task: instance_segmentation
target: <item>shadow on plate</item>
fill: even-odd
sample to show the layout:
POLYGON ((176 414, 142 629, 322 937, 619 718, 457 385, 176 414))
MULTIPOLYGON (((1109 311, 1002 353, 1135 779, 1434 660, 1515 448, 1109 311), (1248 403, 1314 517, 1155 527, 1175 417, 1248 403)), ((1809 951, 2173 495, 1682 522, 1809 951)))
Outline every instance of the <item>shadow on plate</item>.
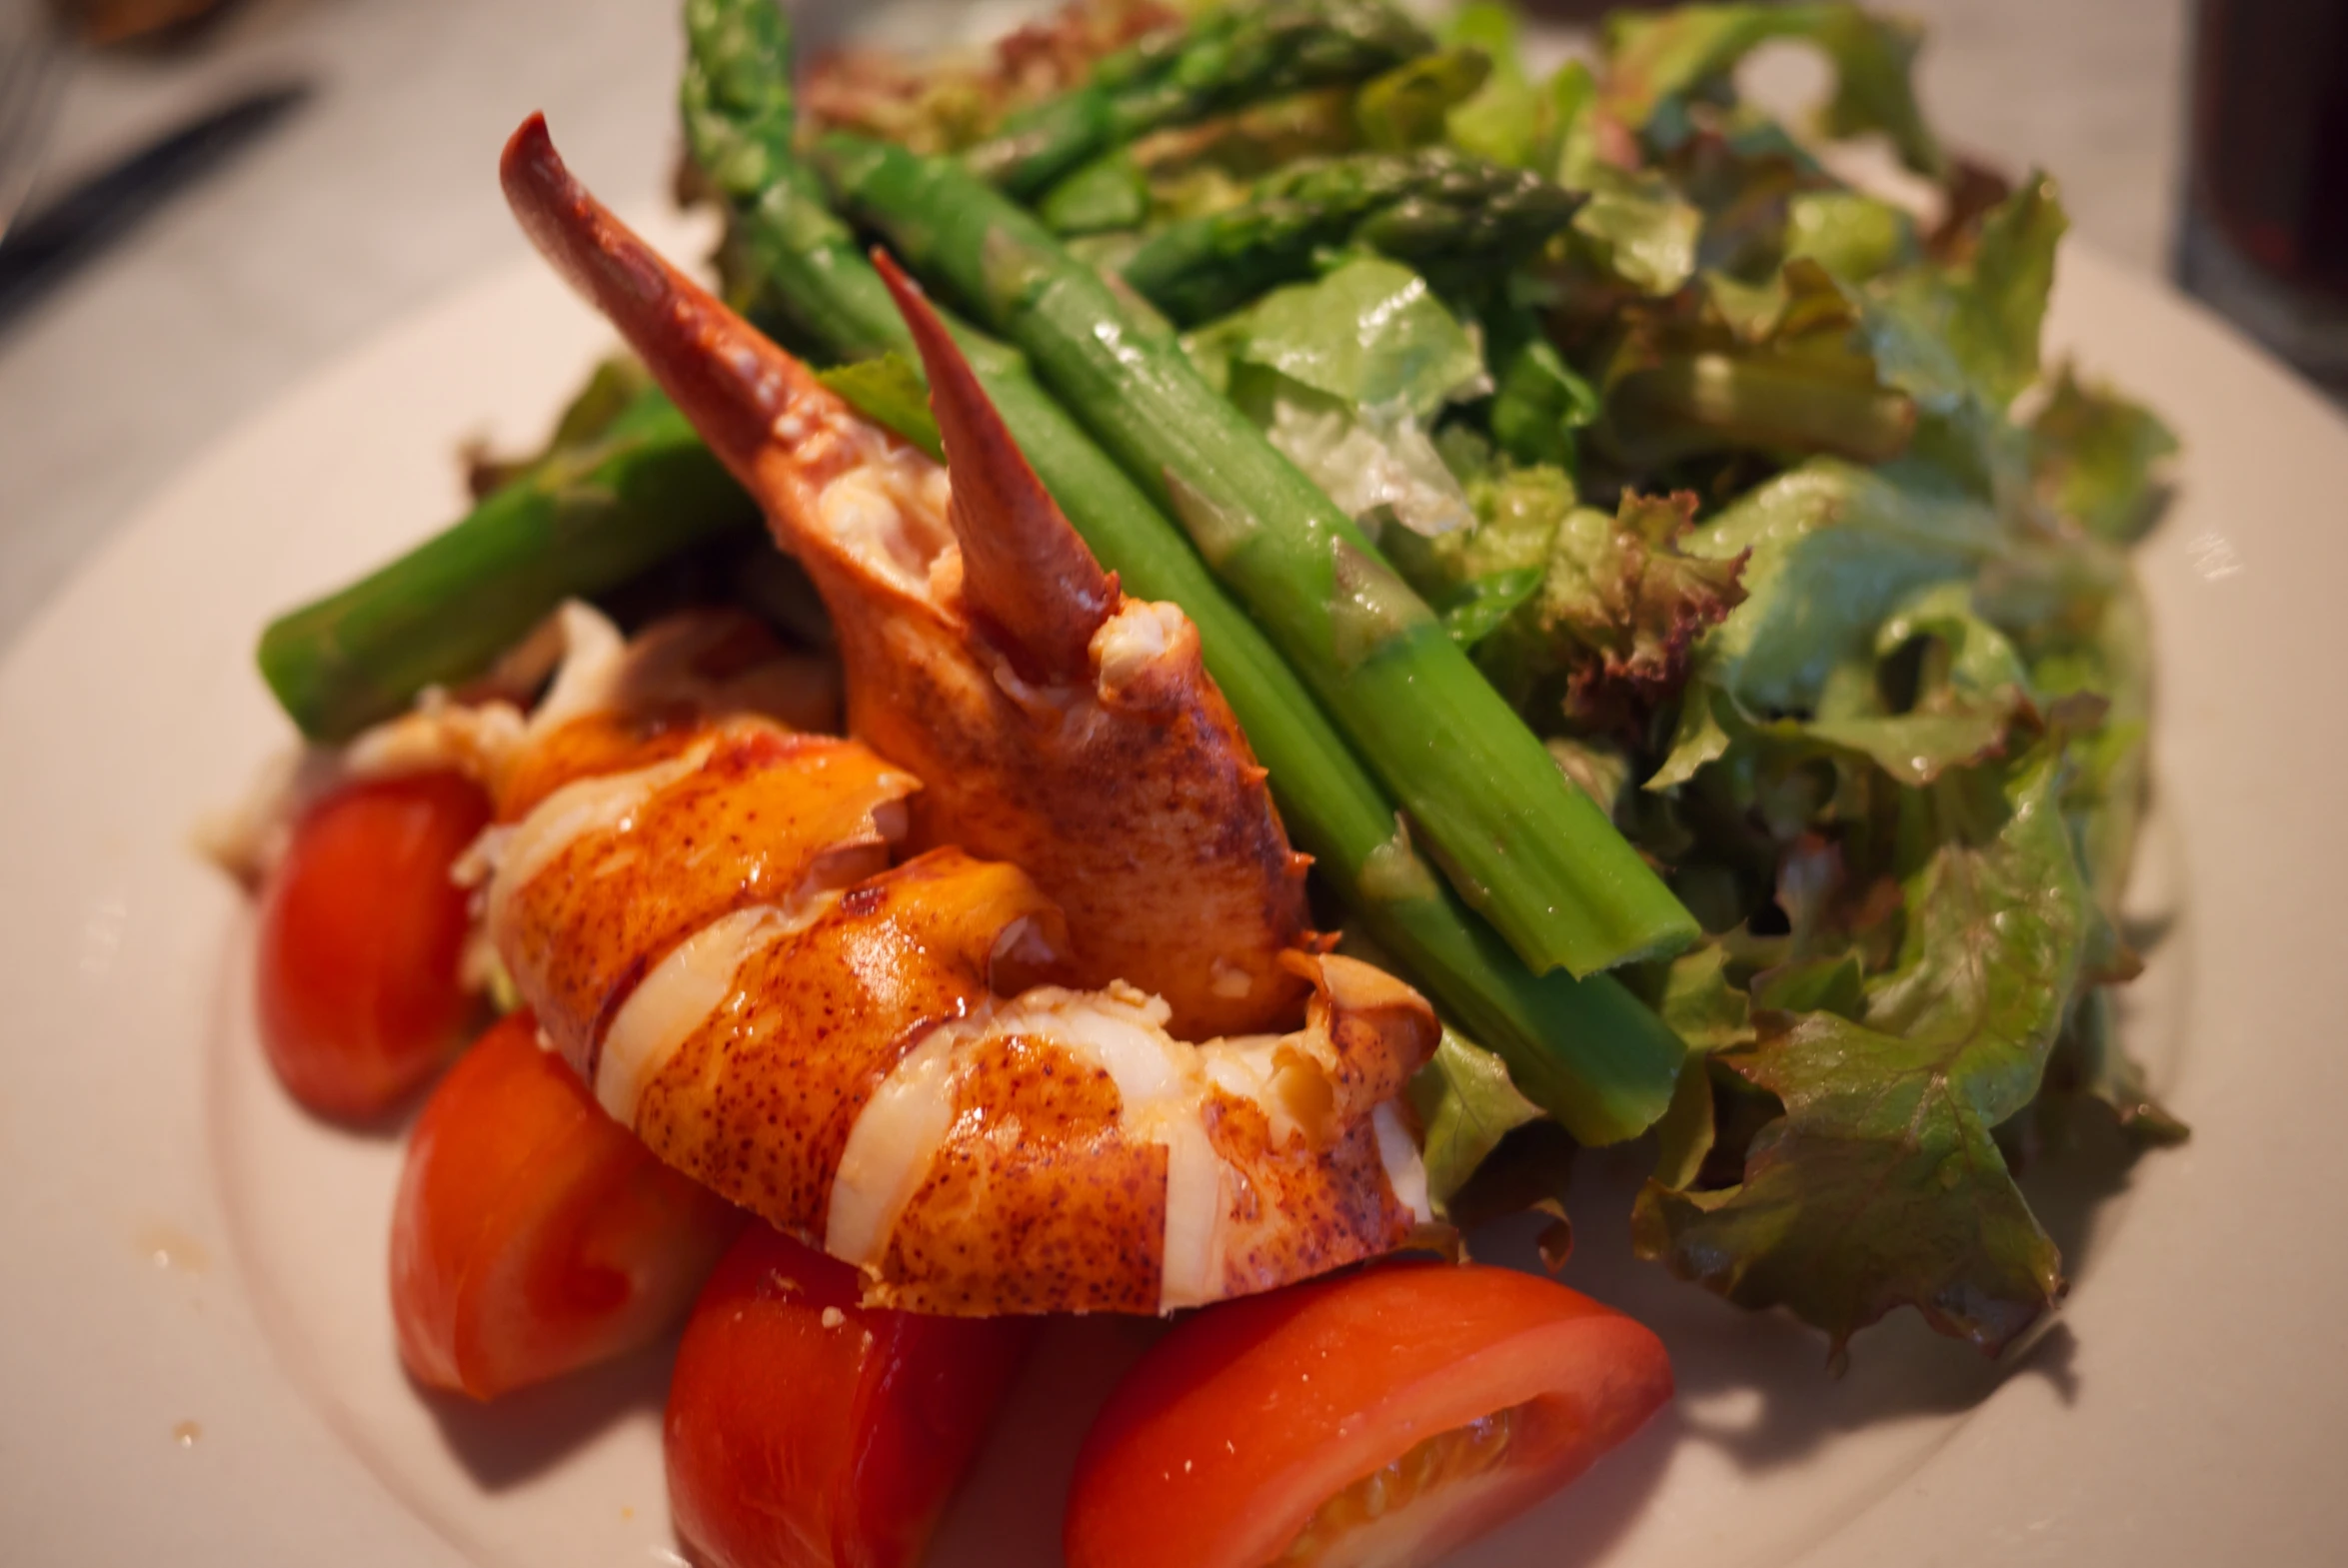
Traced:
MULTIPOLYGON (((1559 1278, 1653 1326, 1671 1348, 1679 1392, 1675 1415, 1679 1437, 1718 1448, 1747 1472, 1762 1473, 1803 1462, 1839 1434, 1879 1424, 1963 1414, 2011 1377, 2044 1377, 2066 1404, 2076 1395, 2075 1342, 2058 1316, 2026 1342, 1995 1361, 1930 1330, 1915 1312, 1903 1309, 1855 1336, 1846 1372, 1830 1371, 1826 1337, 1784 1313, 1741 1310, 1632 1256, 1627 1228, 1631 1201, 1652 1154, 1637 1146, 1585 1158, 1575 1177, 1576 1247, 1559 1278)), ((2114 1131, 2088 1125, 2071 1145, 2049 1151, 2024 1181, 2031 1203, 2060 1249, 2074 1282, 2088 1266, 2098 1240, 2119 1216, 2130 1167, 2114 1131)), ((1474 1239, 1479 1259, 1536 1268, 1539 1220, 1528 1217, 1490 1225, 1474 1239)), ((1666 1448, 1650 1431, 1638 1445, 1666 1448)))
POLYGON ((657 1417, 665 1407, 677 1345, 675 1335, 612 1362, 484 1403, 412 1382, 418 1397, 430 1411, 448 1448, 483 1490, 498 1492, 527 1482, 559 1464, 620 1420, 644 1410, 657 1417))

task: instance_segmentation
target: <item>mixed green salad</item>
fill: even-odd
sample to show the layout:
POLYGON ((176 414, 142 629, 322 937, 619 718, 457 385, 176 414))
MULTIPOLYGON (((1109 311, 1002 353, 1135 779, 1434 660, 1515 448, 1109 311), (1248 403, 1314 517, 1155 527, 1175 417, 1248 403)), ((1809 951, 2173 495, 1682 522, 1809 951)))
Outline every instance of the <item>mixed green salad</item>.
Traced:
MULTIPOLYGON (((2064 213, 2050 177, 2006 181, 1950 158, 1922 117, 1911 82, 1918 32, 1845 4, 1695 5, 1609 17, 1595 57, 1536 72, 1512 11, 1477 2, 1427 24, 1375 0, 1281 0, 1200 10, 1096 0, 945 63, 852 53, 796 69, 788 21, 768 0, 690 0, 684 119, 693 192, 723 209, 726 290, 869 416, 936 450, 923 385, 867 248, 883 243, 961 318, 965 349, 1036 470, 1130 593, 1181 603, 1314 870, 1325 919, 1421 985, 1451 1027, 1414 1091, 1434 1195, 1461 1222, 1540 1196, 1544 1154, 1651 1135, 1656 1162, 1633 1215, 1639 1251, 1740 1304, 1783 1306, 1842 1342, 1899 1305, 1995 1353, 2060 1299, 2063 1262, 2013 1174, 2055 1113, 2098 1105, 2138 1143, 2183 1137, 2115 1040, 2110 988, 2139 967, 2117 912, 2145 805, 2151 651, 2127 548, 2158 516, 2173 439, 2152 413, 2040 352, 2064 213), (1791 129, 1738 96, 1738 67, 1779 40, 1817 50, 1834 83, 1814 123, 1791 129), (1898 203, 1836 177, 1831 142, 1883 144, 1908 171, 1898 203)), ((268 630, 263 672, 306 734, 342 740, 436 686, 470 681, 569 594, 621 611, 694 595, 737 598, 806 640, 825 636, 819 609, 680 414, 629 364, 613 364, 581 396, 539 459, 488 471, 476 514, 398 563, 268 630)))

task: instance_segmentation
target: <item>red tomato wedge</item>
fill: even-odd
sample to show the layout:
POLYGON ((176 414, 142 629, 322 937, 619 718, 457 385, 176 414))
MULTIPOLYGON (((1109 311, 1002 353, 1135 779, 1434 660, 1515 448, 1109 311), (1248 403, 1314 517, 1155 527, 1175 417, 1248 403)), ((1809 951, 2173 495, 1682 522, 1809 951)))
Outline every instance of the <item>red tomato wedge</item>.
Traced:
POLYGON ((506 1018, 460 1059, 430 1098, 412 1134, 395 1206, 390 1258, 394 1313, 402 1360, 420 1382, 486 1399, 614 1356, 651 1341, 683 1314, 742 1223, 741 1212, 655 1159, 631 1133, 609 1117, 563 1061, 538 1045, 535 1021, 525 1011, 506 1018))
POLYGON ((719 1266, 688 1325, 674 1374, 666 1422, 667 1469, 675 1527, 706 1568, 900 1568, 916 1562, 1009 1389, 1030 1344, 1037 1319, 931 1317, 858 1305, 861 1277, 855 1269, 764 1225, 754 1225, 719 1266))
POLYGON ((1178 1325, 1120 1384, 1089 1435, 1078 1464, 1064 1535, 1068 1568, 1251 1568, 1372 1563, 1388 1568, 1427 1563, 1570 1481, 1668 1402, 1673 1384, 1663 1345, 1645 1326, 1554 1282, 1502 1269, 1427 1262, 1386 1265, 1207 1308, 1178 1325))
POLYGON ((451 881, 451 866, 490 819, 491 804, 483 789, 455 773, 437 772, 357 781, 316 802, 295 826, 289 848, 264 892, 259 939, 258 992, 261 1033, 270 1060, 287 1089, 312 1111, 360 1119, 380 1114, 423 1082, 461 1042, 476 1010, 458 973, 467 930, 467 892, 451 881))

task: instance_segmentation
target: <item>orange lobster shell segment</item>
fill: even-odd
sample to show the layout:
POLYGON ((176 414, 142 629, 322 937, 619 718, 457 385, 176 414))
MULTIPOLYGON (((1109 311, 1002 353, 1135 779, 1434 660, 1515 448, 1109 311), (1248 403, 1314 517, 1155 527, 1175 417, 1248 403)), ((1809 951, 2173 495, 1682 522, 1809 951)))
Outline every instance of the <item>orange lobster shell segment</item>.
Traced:
MULTIPOLYGON (((792 734, 757 718, 661 728, 629 745, 613 734, 612 720, 595 717, 574 721, 541 744, 552 757, 599 768, 547 791, 509 832, 489 898, 489 928, 519 989, 557 1045, 593 1084, 604 1031, 650 967, 686 938, 745 906, 789 905, 855 881, 887 864, 890 841, 904 832, 904 801, 918 783, 854 742, 792 734)), ((527 754, 516 767, 544 775, 527 754)))

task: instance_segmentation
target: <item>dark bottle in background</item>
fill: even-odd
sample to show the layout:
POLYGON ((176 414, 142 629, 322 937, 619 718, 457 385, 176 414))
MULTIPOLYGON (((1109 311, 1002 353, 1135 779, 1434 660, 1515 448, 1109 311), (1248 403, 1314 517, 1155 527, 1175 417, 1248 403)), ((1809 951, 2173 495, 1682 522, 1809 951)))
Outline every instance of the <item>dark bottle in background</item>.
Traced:
POLYGON ((2348 397, 2348 0, 2198 0, 2194 25, 2186 179, 2177 257, 2179 281, 2337 397, 2348 397))

